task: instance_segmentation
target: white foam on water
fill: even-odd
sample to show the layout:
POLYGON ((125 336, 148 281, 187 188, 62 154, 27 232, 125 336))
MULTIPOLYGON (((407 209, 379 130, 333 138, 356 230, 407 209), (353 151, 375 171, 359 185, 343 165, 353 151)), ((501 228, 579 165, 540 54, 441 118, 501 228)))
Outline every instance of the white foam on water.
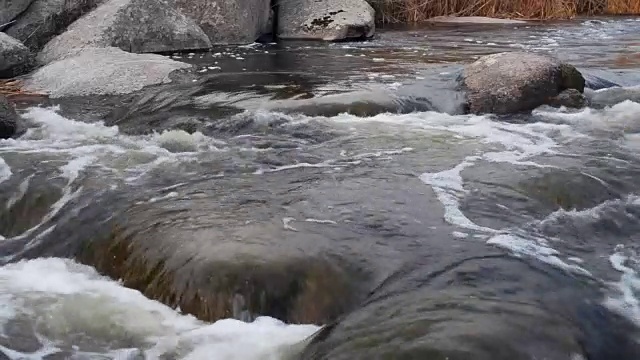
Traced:
POLYGON ((337 223, 336 221, 330 220, 316 219, 312 218, 308 218, 303 221, 308 222, 309 222, 321 224, 329 224, 336 225, 337 223))
POLYGON ((358 153, 350 155, 345 151, 341 151, 338 159, 329 159, 316 163, 309 163, 305 162, 283 165, 270 168, 260 168, 253 173, 256 175, 263 175, 263 174, 290 170, 304 168, 329 168, 336 171, 348 166, 358 165, 366 161, 369 161, 375 159, 390 159, 390 155, 397 155, 413 151, 413 148, 407 147, 394 150, 381 150, 370 152, 358 153))
POLYGON ((262 317, 251 323, 228 319, 211 324, 200 321, 189 315, 184 315, 158 302, 150 300, 137 291, 123 287, 118 283, 100 275, 92 268, 65 259, 49 258, 18 262, 0 267, 0 324, 4 328, 12 321, 19 321, 18 326, 25 326, 25 331, 35 330, 38 338, 45 343, 36 353, 25 354, 14 351, 5 352, 13 359, 42 359, 44 355, 63 349, 69 350, 75 347, 78 354, 83 353, 82 338, 90 338, 93 344, 103 344, 104 353, 119 354, 130 353, 133 342, 147 358, 156 359, 165 353, 171 358, 188 360, 279 360, 320 328, 312 325, 287 325, 275 319, 262 317))
POLYGON ((635 134, 640 133, 640 104, 626 99, 625 101, 619 103, 601 110, 588 108, 577 111, 570 112, 565 109, 552 109, 546 108, 534 110, 534 115, 542 116, 545 120, 559 124, 568 124, 579 130, 590 132, 596 130, 618 131, 624 134, 635 134))
POLYGON ((464 161, 453 168, 436 173, 425 173, 420 176, 420 180, 426 184, 430 185, 436 194, 439 201, 443 204, 445 212, 444 219, 449 223, 463 228, 485 232, 493 232, 496 230, 478 225, 466 217, 460 208, 460 200, 467 191, 463 188, 463 180, 461 176, 462 170, 474 164, 475 157, 469 157, 464 161))
MULTIPOLYGON (((33 157, 37 164, 42 156, 49 162, 60 163, 55 174, 51 174, 51 178, 60 177, 66 179, 66 185, 62 190, 62 195, 52 206, 41 222, 17 237, 25 237, 30 235, 58 214, 65 205, 79 196, 83 189, 78 182, 82 174, 91 167, 99 174, 114 174, 114 182, 122 178, 132 183, 151 170, 164 164, 185 161, 196 161, 202 152, 220 151, 219 146, 221 142, 198 133, 189 134, 181 130, 167 131, 162 133, 142 136, 130 136, 120 133, 117 126, 107 126, 100 122, 94 123, 84 123, 60 116, 58 107, 46 108, 29 108, 23 116, 34 125, 20 138, 0 141, 0 155, 4 153, 16 153, 27 157, 33 157)), ((0 156, 0 182, 11 176, 11 170, 0 156)), ((25 189, 21 190, 24 186, 28 187, 28 180, 20 185, 18 193, 11 198, 7 206, 11 205, 24 195, 25 189)), ((108 176, 96 176, 102 181, 110 181, 108 176)))
MULTIPOLYGON (((423 112, 403 115, 382 114, 369 118, 358 118, 348 115, 342 115, 331 120, 347 123, 363 123, 370 122, 412 127, 431 133, 435 132, 451 134, 454 138, 467 139, 474 139, 480 143, 497 148, 467 156, 457 166, 437 172, 424 173, 419 176, 420 180, 431 187, 444 208, 444 220, 456 227, 473 231, 473 238, 485 241, 489 244, 506 249, 518 256, 528 256, 536 258, 543 262, 566 270, 585 275, 590 275, 588 271, 574 264, 563 261, 560 254, 543 239, 520 236, 515 229, 494 229, 476 224, 461 211, 460 202, 470 190, 465 188, 462 173, 465 169, 476 166, 482 162, 507 163, 515 166, 554 167, 543 163, 538 159, 546 155, 558 154, 559 143, 557 139, 572 139, 584 136, 574 130, 571 124, 561 123, 541 123, 519 124, 498 122, 491 116, 460 115, 456 116, 433 112, 423 112)), ((458 234, 467 232, 454 232, 454 238, 458 234)))
POLYGON ((282 219, 283 227, 285 230, 294 231, 298 231, 296 228, 291 225, 291 223, 296 221, 296 219, 292 217, 286 217, 282 219))
POLYGON ((594 221, 601 219, 604 213, 613 206, 621 204, 636 205, 640 205, 640 196, 634 195, 632 194, 621 200, 619 199, 608 200, 594 207, 581 210, 572 209, 572 210, 559 209, 553 212, 538 223, 542 228, 549 223, 558 223, 564 218, 570 217, 571 218, 579 218, 594 221))
POLYGON ((494 245, 509 250, 517 256, 527 256, 535 258, 540 261, 561 269, 591 277, 591 273, 578 265, 570 264, 560 259, 560 253, 554 249, 542 238, 528 237, 511 233, 494 236, 487 240, 487 244, 494 245))
POLYGON ((58 108, 30 108, 23 116, 37 126, 27 130, 26 134, 17 139, 11 139, 4 142, 0 148, 0 152, 18 152, 24 154, 63 154, 75 159, 83 157, 90 157, 83 160, 76 160, 88 164, 99 158, 101 164, 110 165, 108 160, 121 156, 130 156, 141 162, 130 165, 144 165, 158 159, 165 161, 170 161, 194 159, 196 154, 188 154, 194 150, 218 150, 219 142, 200 133, 189 134, 181 130, 166 131, 160 134, 154 134, 142 136, 131 136, 120 133, 117 126, 106 126, 102 122, 88 123, 81 122, 66 118, 57 113, 58 108), (139 153, 144 153, 148 155, 144 162, 142 157, 135 157, 139 153))
POLYGON ((1 156, 0 158, 0 183, 1 183, 7 180, 12 176, 12 172, 10 167, 9 166, 4 160, 1 156))
POLYGON ((614 250, 613 254, 609 257, 609 261, 612 267, 621 273, 620 280, 612 285, 615 292, 609 295, 605 303, 610 309, 630 319, 640 327, 640 255, 633 249, 627 248, 623 245, 618 245, 614 250))
POLYGON ((464 232, 454 231, 453 230, 452 235, 456 238, 464 239, 469 237, 469 234, 464 232))
POLYGON ((183 130, 171 130, 154 135, 154 138, 161 147, 173 153, 190 152, 196 152, 200 150, 217 150, 219 149, 209 142, 209 138, 198 132, 190 134, 183 130))
POLYGON ((6 204, 6 208, 8 209, 10 208, 22 199, 27 192, 30 182, 33 177, 33 174, 23 180, 18 187, 17 192, 14 193, 9 199, 6 204))

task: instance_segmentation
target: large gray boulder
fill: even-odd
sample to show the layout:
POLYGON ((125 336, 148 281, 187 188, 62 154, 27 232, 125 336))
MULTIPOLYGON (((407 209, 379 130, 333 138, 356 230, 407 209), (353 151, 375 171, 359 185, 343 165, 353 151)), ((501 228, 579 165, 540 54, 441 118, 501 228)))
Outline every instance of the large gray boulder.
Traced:
POLYGON ((0 32, 0 78, 9 78, 23 74, 30 68, 33 63, 33 56, 27 47, 17 40, 4 33, 0 32))
POLYGON ((331 41, 349 39, 367 38, 373 36, 375 29, 375 10, 364 0, 352 0, 348 1, 340 0, 288 0, 279 2, 278 21, 278 37, 282 39, 310 39, 331 41))
POLYGON ((34 0, 27 10, 23 13, 4 31, 8 34, 24 43, 32 52, 36 53, 50 40, 57 35, 63 32, 68 26, 82 15, 94 8, 104 0, 34 0))
POLYGON ((15 18, 29 7, 33 0, 0 0, 0 27, 11 22, 15 18))
POLYGON ((208 36, 212 43, 217 45, 226 44, 242 44, 251 43, 258 39, 262 34, 269 32, 268 26, 271 4, 271 0, 218 0, 214 1, 206 0, 170 0, 183 14, 195 20, 208 36))
POLYGON ((30 7, 15 20, 4 32, 23 42, 32 52, 36 53, 50 40, 57 35, 62 33, 69 25, 80 17, 93 9, 100 4, 104 0, 34 0, 30 7))
POLYGON ((461 87, 466 93, 466 98, 469 112, 477 114, 486 113, 505 114, 529 111, 548 102, 566 89, 577 89, 581 94, 584 90, 585 81, 580 72, 572 66, 561 62, 551 56, 522 52, 509 52, 483 56, 475 62, 466 66, 459 80, 461 87))
POLYGON ((136 53, 161 52, 210 48, 211 44, 207 36, 195 22, 175 9, 164 0, 110 0, 75 22, 62 34, 50 41, 38 55, 38 61, 45 64, 74 54, 84 48, 117 47, 123 50, 136 53))
POLYGON ((45 92, 52 98, 93 95, 108 95, 127 94, 140 90, 146 86, 171 82, 170 74, 176 70, 190 68, 188 64, 172 60, 163 56, 152 54, 132 54, 116 48, 86 48, 75 55, 51 63, 39 69, 28 77, 23 84, 26 91, 45 92))
POLYGON ((18 121, 19 118, 11 104, 10 104, 6 98, 0 95, 0 139, 6 139, 12 137, 16 133, 18 121))

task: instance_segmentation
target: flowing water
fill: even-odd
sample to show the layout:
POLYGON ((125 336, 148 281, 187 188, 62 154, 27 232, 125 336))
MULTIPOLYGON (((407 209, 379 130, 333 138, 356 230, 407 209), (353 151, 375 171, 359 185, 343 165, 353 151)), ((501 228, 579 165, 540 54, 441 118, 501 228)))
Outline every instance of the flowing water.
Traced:
MULTIPOLYGON (((576 290, 562 301, 586 298, 607 308, 607 317, 621 316, 629 325, 624 335, 635 342, 640 330, 640 91, 640 20, 607 18, 562 23, 479 27, 446 26, 382 30, 373 41, 358 43, 286 43, 215 49, 203 54, 173 54, 174 58, 195 64, 198 69, 180 82, 130 97, 50 100, 43 104, 24 102, 20 108, 30 127, 21 138, 0 141, 0 306, 0 359, 285 359, 296 350, 295 346, 320 328, 311 324, 287 324, 268 316, 250 315, 250 323, 230 318, 209 323, 155 301, 72 259, 80 242, 92 237, 128 206, 157 206, 157 221, 173 216, 176 210, 196 203, 203 216, 189 218, 189 225, 214 227, 248 242, 254 237, 301 242, 313 239, 308 246, 331 247, 340 241, 340 251, 362 256, 362 263, 375 267, 380 282, 392 274, 407 274, 403 290, 433 285, 431 294, 456 294, 455 285, 420 284, 422 275, 446 272, 454 264, 476 258, 483 261, 467 280, 494 279, 477 284, 486 296, 512 301, 571 292, 580 284, 590 283, 589 291, 576 290), (507 117, 456 115, 458 100, 445 86, 462 64, 484 54, 523 49, 552 53, 585 71, 619 84, 623 87, 588 91, 600 106, 579 111, 541 107, 528 116, 507 117), (531 268, 503 267, 496 254, 528 264, 531 268), (497 268, 510 272, 508 277, 491 275, 497 268), (218 203, 227 210, 212 217, 218 203)), ((590 331, 588 341, 607 337, 606 329, 590 331)))

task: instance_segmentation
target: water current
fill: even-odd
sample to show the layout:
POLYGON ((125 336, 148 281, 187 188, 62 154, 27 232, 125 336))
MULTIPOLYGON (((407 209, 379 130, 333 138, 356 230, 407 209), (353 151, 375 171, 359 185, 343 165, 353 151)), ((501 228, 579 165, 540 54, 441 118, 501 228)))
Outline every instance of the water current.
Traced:
MULTIPOLYGON (((219 48, 206 53, 170 55, 197 67, 181 81, 132 97, 23 100, 19 110, 30 126, 21 137, 0 142, 0 359, 202 359, 213 360, 292 359, 303 341, 322 327, 278 313, 246 314, 213 322, 198 319, 180 308, 167 306, 98 272, 78 251, 80 244, 99 235, 113 219, 125 219, 142 232, 158 225, 162 230, 149 236, 200 236, 204 228, 223 244, 194 250, 194 254, 223 257, 233 240, 265 245, 280 240, 286 246, 355 257, 379 285, 398 275, 408 279, 385 293, 426 289, 427 296, 412 294, 411 301, 427 304, 431 296, 455 295, 473 283, 478 295, 513 303, 556 296, 565 308, 578 309, 585 298, 603 306, 609 317, 619 316, 630 325, 624 335, 635 341, 640 329, 640 64, 640 20, 604 18, 557 23, 479 27, 441 26, 384 29, 369 42, 328 44, 316 43, 254 44, 250 46, 219 48), (531 115, 508 117, 455 115, 457 100, 443 86, 458 68, 484 54, 522 49, 550 53, 622 87, 586 91, 598 106, 580 110, 537 108, 531 115), (468 278, 437 282, 434 278, 454 264, 471 260, 480 262, 465 273, 468 278), (528 264, 526 269, 504 263, 504 257, 528 264)), ((607 337, 596 328, 586 331, 588 341, 607 337)), ((277 257, 283 249, 265 246, 264 258, 277 257)), ((532 339, 554 334, 542 326, 532 339)), ((589 322, 590 313, 577 311, 581 321, 589 322)))

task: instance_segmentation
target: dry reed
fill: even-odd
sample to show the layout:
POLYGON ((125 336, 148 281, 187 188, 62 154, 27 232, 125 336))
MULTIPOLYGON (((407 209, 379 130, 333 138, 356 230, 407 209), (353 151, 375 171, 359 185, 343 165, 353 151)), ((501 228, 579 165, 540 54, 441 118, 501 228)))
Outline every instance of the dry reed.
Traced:
POLYGON ((0 96, 4 96, 11 100, 13 98, 39 97, 46 97, 46 94, 42 93, 26 91, 22 89, 22 84, 19 80, 9 79, 4 80, 0 80, 0 96))
POLYGON ((379 23, 419 23, 438 16, 481 16, 497 18, 526 19, 565 19, 580 15, 628 14, 640 14, 640 0, 368 0, 377 11, 379 23))
POLYGON ((607 0, 606 14, 625 15, 635 15, 640 14, 640 0, 607 0))

